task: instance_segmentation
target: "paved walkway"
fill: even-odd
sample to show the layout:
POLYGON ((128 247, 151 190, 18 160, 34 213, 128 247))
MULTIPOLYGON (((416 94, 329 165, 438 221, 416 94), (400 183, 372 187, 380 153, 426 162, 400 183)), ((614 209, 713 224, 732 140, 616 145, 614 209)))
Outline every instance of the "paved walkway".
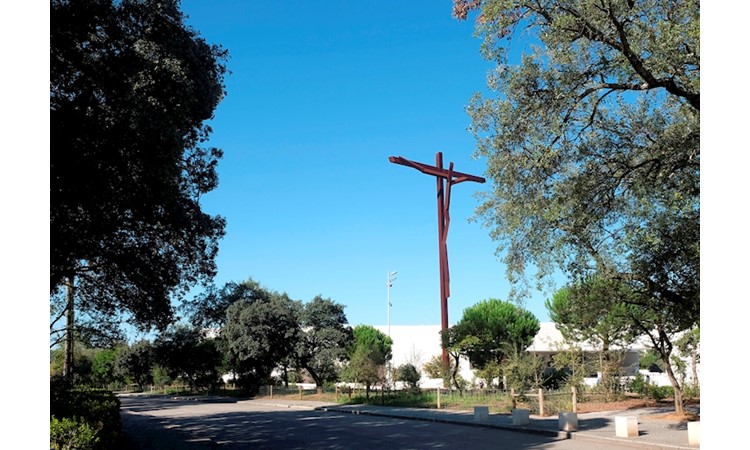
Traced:
MULTIPOLYGON (((643 449, 666 450, 694 450, 700 446, 689 444, 687 426, 686 422, 662 419, 654 416, 671 412, 672 408, 644 408, 632 410, 578 414, 579 430, 574 432, 559 431, 558 417, 542 417, 531 415, 529 424, 523 426, 513 425, 510 414, 491 414, 487 420, 475 421, 473 412, 415 408, 392 407, 369 405, 343 405, 320 402, 273 399, 256 399, 251 402, 291 408, 304 408, 335 412, 372 415, 408 419, 450 423, 491 428, 496 428, 521 432, 542 434, 563 439, 576 439, 601 442, 643 449), (620 415, 637 416, 639 437, 624 438, 615 436, 615 417, 620 415)), ((690 411, 700 413, 699 406, 688 406, 690 411)))

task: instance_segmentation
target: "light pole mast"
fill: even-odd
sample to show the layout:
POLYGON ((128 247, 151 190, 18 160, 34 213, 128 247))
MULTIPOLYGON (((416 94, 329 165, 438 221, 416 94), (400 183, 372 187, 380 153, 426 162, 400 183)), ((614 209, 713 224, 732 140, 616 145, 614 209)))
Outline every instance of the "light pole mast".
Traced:
POLYGON ((394 280, 395 282, 397 271, 388 272, 387 277, 387 290, 388 294, 387 299, 387 311, 388 335, 390 338, 390 309, 391 305, 390 294, 390 289, 394 280))

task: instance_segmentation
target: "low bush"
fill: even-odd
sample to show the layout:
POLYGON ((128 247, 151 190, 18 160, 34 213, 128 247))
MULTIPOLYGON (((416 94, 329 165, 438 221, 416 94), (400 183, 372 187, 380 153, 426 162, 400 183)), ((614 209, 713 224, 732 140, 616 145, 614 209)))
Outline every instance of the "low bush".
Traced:
POLYGON ((664 386, 648 385, 647 397, 656 401, 660 401, 666 398, 673 397, 674 393, 672 386, 664 386))
POLYGON ((627 391, 638 394, 644 396, 648 396, 648 388, 649 384, 641 373, 637 373, 634 378, 630 380, 626 387, 627 391))
POLYGON ((683 393, 685 398, 700 398, 700 387, 699 385, 691 384, 687 384, 683 386, 683 393))
POLYGON ((77 418, 70 418, 66 417, 61 419, 52 416, 50 420, 50 450, 96 450, 100 440, 96 429, 87 422, 77 418))

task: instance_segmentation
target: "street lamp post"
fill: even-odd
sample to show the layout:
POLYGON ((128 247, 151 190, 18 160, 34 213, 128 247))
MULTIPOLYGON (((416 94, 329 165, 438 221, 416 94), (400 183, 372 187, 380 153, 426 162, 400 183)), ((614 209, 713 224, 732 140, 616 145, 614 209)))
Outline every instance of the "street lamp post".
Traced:
POLYGON ((388 335, 390 338, 390 309, 391 305, 390 294, 390 289, 392 286, 394 280, 395 282, 397 271, 388 272, 387 279, 387 290, 388 294, 387 301, 387 311, 388 335))
MULTIPOLYGON (((392 286, 394 280, 395 282, 397 271, 390 272, 390 270, 387 275, 387 308, 388 338, 391 334, 390 325, 390 310, 391 306, 390 293, 390 289, 392 286)), ((389 387, 392 381, 392 376, 391 372, 392 370, 390 361, 388 361, 387 366, 387 371, 386 376, 389 387)))

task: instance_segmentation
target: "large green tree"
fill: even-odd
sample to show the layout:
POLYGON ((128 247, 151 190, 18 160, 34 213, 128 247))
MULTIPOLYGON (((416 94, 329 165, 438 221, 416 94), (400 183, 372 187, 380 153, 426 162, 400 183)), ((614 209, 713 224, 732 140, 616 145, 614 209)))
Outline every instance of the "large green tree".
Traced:
POLYGON ((296 351, 297 360, 300 367, 306 369, 318 386, 322 386, 327 382, 334 382, 338 377, 338 366, 348 358, 346 350, 354 338, 352 330, 349 326, 344 310, 344 306, 317 295, 314 299, 304 305, 300 317, 301 332, 296 351))
POLYGON ((270 291, 251 278, 241 282, 227 282, 220 289, 213 285, 208 286, 205 291, 182 303, 182 309, 187 315, 190 321, 195 327, 218 330, 227 322, 227 311, 230 306, 238 301, 268 301, 271 295, 270 291))
POLYGON ((487 376, 489 384, 496 377, 502 381, 502 371, 503 365, 509 355, 518 354, 525 351, 533 341, 540 328, 538 319, 530 312, 512 303, 496 299, 487 299, 464 310, 461 320, 449 330, 449 347, 456 348, 459 353, 468 357, 472 364, 484 372, 487 376))
POLYGON ((593 273, 611 281, 627 284, 633 322, 667 356, 671 351, 668 337, 699 322, 700 110, 700 5, 698 1, 639 0, 454 0, 454 16, 464 18, 477 9, 477 30, 483 37, 482 52, 498 64, 489 79, 490 96, 475 95, 468 109, 477 143, 476 156, 487 158, 487 174, 492 186, 476 213, 490 230, 518 294, 527 294, 529 287, 527 269, 536 268, 536 279, 549 281, 557 269, 579 280, 593 273), (520 61, 511 59, 522 50, 520 61))
POLYGON ((183 325, 175 325, 159 335, 154 342, 154 361, 164 370, 171 379, 180 379, 188 383, 191 389, 196 390, 203 388, 209 388, 218 384, 220 376, 219 370, 222 363, 222 355, 215 340, 204 335, 201 330, 183 325))
POLYGON ((220 339, 224 341, 230 369, 239 377, 239 381, 243 388, 253 394, 259 387, 270 382, 272 371, 284 363, 293 359, 300 336, 300 303, 291 299, 284 293, 271 292, 268 298, 241 299, 228 307, 226 322, 220 332, 220 339))
POLYGON ((144 339, 137 342, 120 351, 117 356, 115 364, 115 371, 118 376, 138 385, 142 389, 149 385, 153 382, 153 369, 155 364, 154 357, 154 345, 149 341, 144 339))
POLYGON ((491 0, 481 1, 455 0, 454 14, 461 19, 478 9, 477 31, 484 37, 483 54, 498 63, 488 82, 493 95, 476 95, 470 103, 471 129, 477 140, 476 156, 486 158, 492 190, 485 195, 476 215, 489 227, 519 295, 529 290, 527 269, 534 267, 542 281, 559 269, 574 277, 596 271, 606 277, 623 279, 650 301, 656 300, 691 322, 698 321, 699 272, 700 74, 699 5, 697 1, 638 0, 589 0, 563 1, 491 0), (511 58, 524 50, 519 62, 511 58))
POLYGON ((221 47, 209 44, 193 29, 186 25, 177 0, 50 0, 50 293, 67 286, 68 293, 66 307, 68 325, 73 326, 75 309, 96 311, 113 317, 123 312, 133 324, 145 329, 155 326, 163 328, 174 319, 171 299, 179 298, 197 283, 210 281, 216 270, 214 259, 225 224, 224 219, 201 211, 200 196, 217 187, 216 165, 222 151, 203 146, 211 131, 207 123, 223 96, 226 53, 221 47))

